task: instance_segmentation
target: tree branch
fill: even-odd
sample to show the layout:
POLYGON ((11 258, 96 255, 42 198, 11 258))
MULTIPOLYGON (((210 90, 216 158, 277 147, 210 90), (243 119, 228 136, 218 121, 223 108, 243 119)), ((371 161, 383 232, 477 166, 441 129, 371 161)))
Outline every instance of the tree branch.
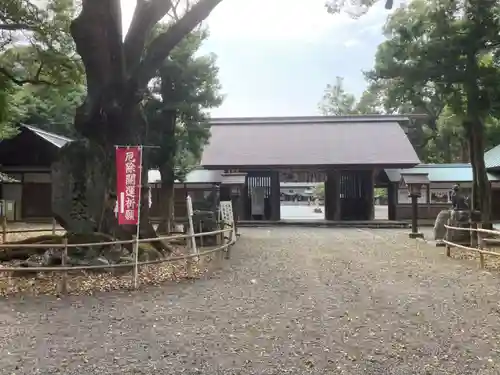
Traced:
POLYGON ((125 75, 123 67, 123 53, 120 0, 83 0, 81 14, 71 22, 70 31, 76 45, 76 50, 80 55, 86 71, 88 92, 90 96, 99 97, 103 86, 119 92, 125 75))
POLYGON ((34 28, 34 26, 28 24, 20 23, 15 23, 11 24, 0 24, 0 30, 12 31, 23 30, 33 30, 34 28))
POLYGON ((165 32, 155 38, 146 52, 146 55, 138 68, 136 77, 137 81, 133 83, 140 89, 145 87, 166 58, 179 42, 186 36, 193 31, 195 27, 208 17, 213 10, 222 0, 199 0, 196 4, 191 7, 181 19, 174 24, 165 32))
POLYGON ((151 1, 145 0, 138 0, 131 23, 124 42, 124 53, 126 69, 129 72, 136 68, 140 61, 147 38, 155 24, 159 22, 172 8, 172 0, 155 0, 151 1))
MULTIPOLYGON (((175 21, 179 21, 180 19, 180 18, 178 14, 177 9, 179 5, 181 0, 176 0, 175 3, 172 4, 171 13, 171 18, 175 21)), ((189 9, 190 5, 188 3, 186 8, 189 9)))
POLYGON ((39 78, 40 73, 42 68, 42 64, 41 64, 35 77, 35 78, 20 79, 16 77, 10 72, 5 68, 1 67, 0 68, 0 74, 4 75, 6 77, 15 84, 19 86, 23 86, 25 84, 35 84, 33 85, 39 84, 52 85, 55 83, 48 81, 39 78))

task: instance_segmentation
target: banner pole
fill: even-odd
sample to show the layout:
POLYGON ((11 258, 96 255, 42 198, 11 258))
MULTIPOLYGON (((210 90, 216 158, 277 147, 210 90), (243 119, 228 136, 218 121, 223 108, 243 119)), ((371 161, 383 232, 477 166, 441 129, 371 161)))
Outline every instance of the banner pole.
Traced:
POLYGON ((140 222, 141 211, 142 191, 143 156, 143 147, 139 145, 139 153, 140 151, 139 160, 139 195, 137 203, 138 204, 137 215, 137 225, 134 248, 135 246, 134 257, 134 289, 138 289, 138 264, 139 244, 140 222))

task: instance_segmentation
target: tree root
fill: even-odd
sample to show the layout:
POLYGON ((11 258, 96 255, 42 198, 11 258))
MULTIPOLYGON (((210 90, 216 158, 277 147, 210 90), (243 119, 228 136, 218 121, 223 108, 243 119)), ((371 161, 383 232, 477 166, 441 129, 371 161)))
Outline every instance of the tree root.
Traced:
MULTIPOLYGON (((73 245, 96 243, 95 247, 100 247, 101 250, 114 245, 99 245, 99 243, 106 242, 112 242, 116 240, 113 236, 105 233, 95 232, 97 233, 70 233, 66 235, 44 235, 36 236, 17 241, 4 243, 7 245, 27 245, 27 247, 17 248, 7 248, 0 249, 0 261, 4 262, 15 260, 26 260, 34 255, 42 255, 49 249, 51 244, 62 244, 64 238, 68 238, 68 244, 75 244, 73 245), (48 246, 42 248, 36 247, 29 247, 29 245, 34 245, 43 244, 48 246)), ((157 240, 150 243, 139 243, 139 257, 142 259, 155 259, 162 258, 171 254, 174 250, 174 246, 162 240, 157 240)), ((72 248, 69 249, 85 253, 90 247, 72 248)), ((133 246, 126 246, 131 248, 133 246)))

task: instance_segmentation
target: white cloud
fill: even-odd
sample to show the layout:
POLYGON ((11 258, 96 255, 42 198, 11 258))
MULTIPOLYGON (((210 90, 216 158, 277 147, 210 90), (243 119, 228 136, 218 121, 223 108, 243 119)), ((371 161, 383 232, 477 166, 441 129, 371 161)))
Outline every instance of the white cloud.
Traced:
MULTIPOLYGON (((360 71, 372 66, 373 52, 381 33, 380 28, 388 14, 380 1, 367 14, 356 20, 345 14, 329 15, 324 7, 325 0, 223 0, 207 20, 211 36, 203 48, 203 53, 214 52, 218 55, 219 75, 226 98, 221 107, 211 112, 215 116, 317 115, 317 101, 321 98, 325 85, 339 75, 343 75, 355 93, 361 92, 365 83, 360 71), (364 48, 349 48, 361 42, 364 48)), ((135 6, 136 0, 121 0, 124 29, 128 29, 135 6)))
POLYGON ((346 15, 333 16, 328 14, 324 5, 324 0, 256 0, 252 1, 244 0, 224 0, 214 11, 208 20, 212 37, 219 39, 262 40, 305 40, 314 41, 333 29, 339 28, 354 21, 346 15))
POLYGON ((344 42, 343 43, 344 46, 348 48, 351 47, 355 46, 360 44, 360 40, 358 39, 349 39, 344 42))
MULTIPOLYGON (((270 41, 274 40, 315 42, 327 35, 331 36, 333 31, 339 33, 339 42, 341 42, 340 35, 350 26, 355 26, 361 30, 378 25, 387 15, 385 9, 377 4, 367 14, 356 20, 346 14, 332 15, 327 13, 324 0, 223 0, 212 13, 207 20, 212 39, 225 40, 257 41, 262 40, 270 41)), ((124 30, 128 29, 135 8, 136 0, 121 0, 122 6, 122 14, 124 30)))

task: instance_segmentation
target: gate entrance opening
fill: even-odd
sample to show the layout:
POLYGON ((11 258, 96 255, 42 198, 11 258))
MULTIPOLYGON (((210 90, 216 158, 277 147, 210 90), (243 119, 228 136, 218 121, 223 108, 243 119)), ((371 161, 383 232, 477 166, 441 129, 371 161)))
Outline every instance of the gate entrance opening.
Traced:
POLYGON ((324 174, 325 192, 325 219, 335 221, 362 221, 374 219, 374 190, 376 177, 383 169, 396 168, 410 168, 421 163, 404 131, 405 125, 409 123, 409 118, 402 116, 326 116, 318 117, 243 118, 213 119, 211 125, 211 139, 204 151, 201 164, 206 169, 222 170, 227 173, 235 172, 247 173, 246 182, 241 194, 240 216, 246 220, 280 220, 280 175, 324 174))

